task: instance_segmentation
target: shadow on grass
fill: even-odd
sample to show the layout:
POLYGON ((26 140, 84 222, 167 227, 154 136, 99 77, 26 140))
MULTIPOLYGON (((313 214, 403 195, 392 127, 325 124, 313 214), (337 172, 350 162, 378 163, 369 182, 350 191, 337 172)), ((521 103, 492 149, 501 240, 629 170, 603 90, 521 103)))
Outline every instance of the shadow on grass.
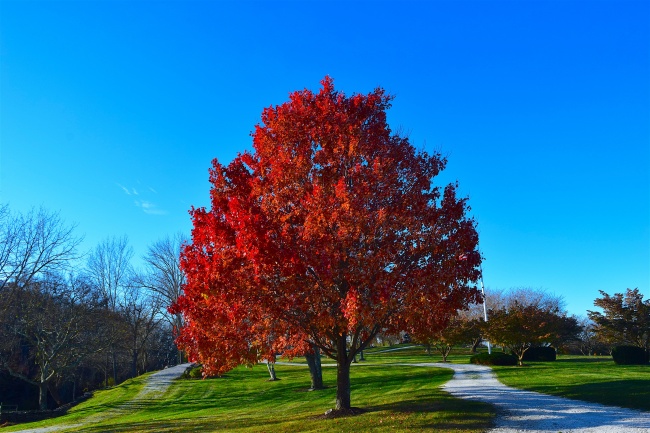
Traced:
POLYGON ((427 400, 415 399, 363 407, 361 414, 333 419, 315 419, 313 413, 295 414, 287 418, 281 413, 274 417, 258 418, 256 413, 241 414, 236 418, 225 419, 217 415, 201 417, 193 414, 194 410, 188 412, 186 418, 156 420, 154 415, 147 421, 132 421, 122 424, 116 419, 109 425, 95 425, 85 426, 81 431, 90 433, 111 432, 117 433, 138 432, 203 432, 244 430, 251 431, 275 431, 279 432, 298 431, 325 431, 342 428, 342 431, 366 431, 363 427, 374 425, 381 419, 397 418, 403 420, 411 430, 460 431, 485 431, 492 426, 493 410, 486 404, 470 402, 464 402, 461 407, 455 399, 442 395, 427 400), (426 419, 420 419, 419 414, 425 415, 426 419))
POLYGON ((581 357, 579 358, 560 358, 552 362, 563 363, 570 363, 574 364, 579 363, 602 363, 613 362, 613 359, 609 357, 581 357))
POLYGON ((425 413, 434 413, 439 415, 437 422, 425 424, 420 426, 421 428, 434 429, 439 431, 443 431, 460 429, 485 430, 493 426, 492 420, 495 414, 494 408, 484 403, 463 401, 465 402, 460 403, 455 399, 444 394, 433 399, 414 399, 372 406, 365 408, 367 412, 384 412, 408 414, 425 413))
POLYGON ((621 406, 646 411, 650 411, 650 401, 648 398, 648 381, 640 380, 618 380, 616 381, 601 382, 569 386, 566 389, 566 396, 575 399, 579 399, 611 406, 621 406))

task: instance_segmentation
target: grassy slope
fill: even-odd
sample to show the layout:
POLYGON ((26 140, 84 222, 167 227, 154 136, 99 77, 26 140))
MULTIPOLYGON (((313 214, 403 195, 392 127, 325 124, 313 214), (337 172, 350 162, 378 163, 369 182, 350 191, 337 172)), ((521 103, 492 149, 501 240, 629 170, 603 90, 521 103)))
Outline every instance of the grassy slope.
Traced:
MULTIPOLYGON (((270 382, 264 365, 252 369, 238 368, 220 379, 176 381, 162 401, 140 404, 136 409, 123 413, 115 413, 94 424, 65 431, 104 432, 168 432, 191 431, 203 432, 222 431, 245 432, 295 432, 340 431, 371 432, 416 431, 430 429, 454 432, 484 432, 491 424, 494 413, 489 405, 456 399, 440 390, 439 386, 451 378, 452 371, 443 369, 377 365, 381 362, 404 362, 413 357, 420 362, 432 360, 422 356, 421 349, 416 352, 394 352, 372 355, 370 350, 368 362, 356 364, 352 370, 352 405, 368 411, 360 415, 334 419, 318 418, 329 408, 333 406, 335 398, 335 369, 324 367, 324 382, 331 387, 322 391, 308 392, 309 376, 306 367, 278 365, 276 369, 281 381, 270 382)), ((56 419, 56 423, 70 424, 80 417, 103 412, 108 408, 119 406, 126 392, 119 387, 98 393, 96 397, 72 409, 69 415, 56 419)), ((129 395, 136 391, 142 382, 138 379, 129 384, 129 395)), ((53 420, 38 425, 53 425, 53 420)))
MULTIPOLYGON (((412 431, 428 429, 456 432, 480 432, 489 427, 494 413, 490 406, 456 399, 439 390, 439 386, 451 378, 452 370, 385 365, 396 363, 440 362, 440 355, 427 356, 420 347, 397 351, 380 353, 381 348, 366 351, 367 361, 352 365, 352 401, 354 406, 364 408, 367 412, 357 416, 334 419, 317 418, 327 409, 333 406, 335 398, 335 369, 327 366, 323 369, 325 383, 331 387, 323 391, 307 392, 309 378, 306 367, 278 365, 276 369, 281 380, 268 383, 266 370, 262 365, 251 369, 239 368, 219 379, 179 381, 171 388, 162 401, 140 404, 136 408, 121 412, 116 410, 123 402, 133 397, 144 384, 144 376, 109 390, 97 392, 94 398, 75 407, 64 417, 32 425, 72 424, 85 417, 94 416, 97 423, 68 431, 103 432, 168 432, 191 431, 203 432, 220 431, 249 432, 272 431, 342 431, 373 432, 412 431), (108 418, 97 419, 98 414, 107 414, 108 418)), ((550 363, 529 363, 524 367, 494 367, 499 379, 508 385, 556 395, 645 410, 650 410, 650 366, 617 366, 607 357, 559 357, 558 361, 550 363)), ((466 363, 469 354, 456 352, 449 358, 451 362, 466 363)))

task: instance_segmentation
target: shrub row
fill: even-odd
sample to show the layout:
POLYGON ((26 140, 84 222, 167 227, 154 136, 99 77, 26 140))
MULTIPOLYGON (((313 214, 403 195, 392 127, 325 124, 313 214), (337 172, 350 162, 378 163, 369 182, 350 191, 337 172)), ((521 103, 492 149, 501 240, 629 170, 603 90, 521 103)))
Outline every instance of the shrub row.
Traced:
POLYGON ((482 365, 511 366, 517 365, 518 361, 517 357, 513 355, 508 354, 501 352, 495 352, 491 354, 485 353, 481 353, 474 355, 470 358, 470 363, 482 365))
POLYGON ((612 349, 612 356, 615 363, 619 365, 641 365, 649 363, 649 357, 647 352, 641 347, 633 346, 621 345, 623 346, 617 346, 612 349))
POLYGON ((548 346, 543 347, 531 347, 524 353, 522 361, 544 361, 542 362, 556 361, 557 355, 555 348, 548 346))

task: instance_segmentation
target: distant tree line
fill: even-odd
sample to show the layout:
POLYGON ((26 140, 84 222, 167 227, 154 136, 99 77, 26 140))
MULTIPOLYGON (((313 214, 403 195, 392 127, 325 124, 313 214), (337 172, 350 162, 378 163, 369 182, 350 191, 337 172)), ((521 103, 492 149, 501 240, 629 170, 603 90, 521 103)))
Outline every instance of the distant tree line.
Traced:
POLYGON ((437 350, 445 361, 454 346, 467 345, 475 352, 480 344, 490 343, 500 349, 516 355, 521 365, 527 351, 532 347, 552 346, 560 353, 590 355, 609 355, 616 346, 627 345, 639 347, 648 353, 650 346, 650 300, 644 300, 638 289, 627 289, 625 293, 617 293, 611 296, 601 290, 602 297, 595 300, 594 305, 601 308, 602 312, 588 310, 588 317, 570 316, 564 309, 562 297, 553 295, 541 290, 518 288, 508 292, 498 291, 488 294, 487 323, 484 317, 483 304, 473 304, 466 310, 459 311, 443 327, 424 329, 419 333, 412 335, 413 341, 423 344, 428 353, 437 350))
POLYGON ((167 307, 180 293, 184 280, 178 266, 178 259, 183 238, 179 235, 162 239, 149 247, 141 270, 133 267, 133 252, 126 237, 108 237, 88 253, 83 254, 78 250, 82 239, 75 234, 75 227, 64 222, 58 214, 44 209, 34 209, 25 213, 12 212, 8 205, 0 205, 0 403, 18 405, 21 409, 50 408, 72 401, 90 390, 116 384, 143 373, 177 363, 183 359, 174 343, 174 330, 182 326, 182 316, 168 314, 167 307))
POLYGON ((507 293, 501 292, 491 293, 488 299, 488 322, 485 322, 483 304, 472 304, 469 309, 461 311, 445 326, 432 332, 425 332, 413 335, 414 341, 423 343, 429 352, 434 347, 442 356, 444 361, 455 345, 470 345, 473 353, 481 343, 490 343, 517 356, 521 365, 525 353, 533 346, 552 346, 564 350, 569 344, 577 339, 580 329, 577 318, 569 315, 564 311, 562 298, 555 296, 544 291, 527 288, 518 288, 507 293))

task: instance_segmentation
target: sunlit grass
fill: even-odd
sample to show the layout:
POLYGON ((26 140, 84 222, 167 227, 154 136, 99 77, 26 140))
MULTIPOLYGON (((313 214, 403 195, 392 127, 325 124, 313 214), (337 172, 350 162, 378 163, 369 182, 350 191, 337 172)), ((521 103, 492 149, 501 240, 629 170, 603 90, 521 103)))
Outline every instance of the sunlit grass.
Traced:
MULTIPOLYGON (((452 378, 452 370, 383 365, 377 362, 358 363, 352 370, 352 404, 366 411, 360 415, 331 419, 322 418, 325 411, 334 406, 336 392, 335 383, 335 368, 323 368, 324 381, 328 388, 321 391, 308 391, 310 383, 307 367, 281 365, 275 366, 280 381, 269 382, 265 366, 258 366, 252 369, 239 368, 218 379, 176 381, 161 400, 141 402, 123 411, 118 408, 142 386, 135 381, 122 391, 119 387, 99 393, 97 397, 81 404, 71 410, 69 415, 39 425, 69 425, 79 422, 82 417, 90 416, 94 423, 68 429, 64 431, 103 432, 211 432, 215 431, 250 432, 315 432, 322 431, 389 432, 431 430, 468 433, 485 431, 491 424, 495 412, 489 405, 459 400, 440 390, 440 386, 452 378)), ((410 355, 393 357, 393 362, 401 362, 410 355)), ((429 358, 420 357, 420 362, 429 358)))
MULTIPOLYGON (((366 411, 356 416, 328 419, 322 417, 325 411, 334 406, 336 391, 334 362, 323 357, 325 390, 308 392, 310 381, 306 365, 299 366, 278 364, 275 369, 281 381, 269 382, 265 366, 235 369, 222 378, 203 380, 177 380, 161 399, 127 404, 143 387, 146 375, 111 389, 97 392, 93 398, 73 408, 68 415, 52 420, 4 429, 8 432, 21 428, 52 425, 71 425, 90 420, 87 424, 59 431, 82 432, 309 432, 399 432, 427 430, 471 433, 485 431, 492 423, 495 411, 489 405, 457 399, 440 390, 440 386, 452 378, 452 370, 424 367, 410 367, 399 364, 441 362, 441 356, 435 352, 428 356, 422 346, 401 345, 392 347, 379 347, 364 351, 366 360, 355 363, 352 369, 352 405, 366 411)), ((612 405, 650 410, 650 366, 616 366, 609 357, 572 357, 560 356, 556 362, 529 362, 525 367, 494 367, 499 379, 508 385, 540 392, 612 405)), ((467 349, 455 349, 448 359, 453 363, 467 363, 471 354, 467 349)), ((304 365, 304 357, 292 361, 304 365)))
POLYGON ((650 366, 615 365, 611 357, 559 356, 556 362, 527 362, 524 367, 493 367, 500 381, 507 385, 538 392, 598 403, 650 411, 650 366))

